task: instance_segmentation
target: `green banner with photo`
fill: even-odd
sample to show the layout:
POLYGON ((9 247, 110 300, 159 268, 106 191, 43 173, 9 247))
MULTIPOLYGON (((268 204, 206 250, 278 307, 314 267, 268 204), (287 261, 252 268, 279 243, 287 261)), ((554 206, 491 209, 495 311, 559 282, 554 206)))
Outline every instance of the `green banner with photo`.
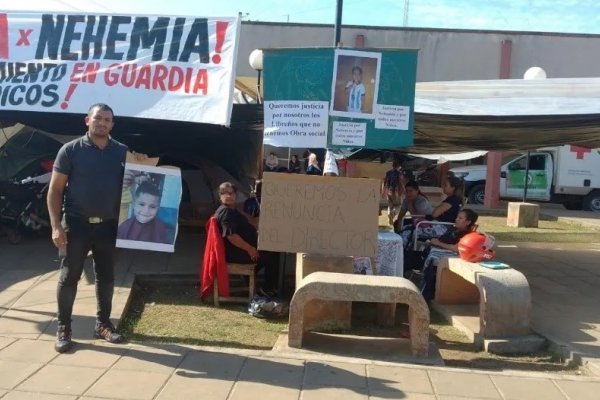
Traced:
POLYGON ((417 49, 363 49, 331 48, 297 48, 293 49, 264 49, 264 100, 265 122, 264 143, 284 147, 328 148, 343 147, 382 149, 409 147, 413 145, 414 105, 417 57, 417 49))

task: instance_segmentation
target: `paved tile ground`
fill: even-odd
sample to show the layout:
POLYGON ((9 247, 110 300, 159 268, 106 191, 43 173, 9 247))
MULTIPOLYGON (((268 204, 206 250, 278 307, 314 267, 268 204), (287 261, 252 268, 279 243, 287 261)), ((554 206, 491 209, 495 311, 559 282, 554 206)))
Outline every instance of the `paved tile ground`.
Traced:
MULTIPOLYGON (((113 346, 92 339, 95 308, 93 281, 89 265, 80 283, 74 314, 74 335, 77 345, 72 352, 59 355, 53 351, 55 324, 55 293, 57 270, 55 251, 46 238, 27 238, 19 246, 10 246, 0 237, 0 399, 185 399, 189 398, 224 399, 390 399, 394 398, 438 400, 479 399, 597 399, 600 392, 600 378, 512 372, 497 373, 450 368, 388 363, 312 354, 278 356, 269 351, 247 351, 175 345, 142 345, 129 344, 113 346)), ((596 289, 600 281, 600 244, 559 246, 551 243, 531 245, 520 243, 513 247, 498 248, 498 257, 518 267, 529 278, 533 301, 533 328, 569 352, 576 352, 592 363, 600 358, 600 293, 596 289)), ((122 314, 135 273, 156 274, 197 273, 200 264, 202 236, 187 233, 179 240, 176 255, 158 254, 130 251, 121 253, 116 270, 117 282, 113 316, 116 320, 122 314)), ((600 225, 600 220, 594 215, 587 223, 600 225)))

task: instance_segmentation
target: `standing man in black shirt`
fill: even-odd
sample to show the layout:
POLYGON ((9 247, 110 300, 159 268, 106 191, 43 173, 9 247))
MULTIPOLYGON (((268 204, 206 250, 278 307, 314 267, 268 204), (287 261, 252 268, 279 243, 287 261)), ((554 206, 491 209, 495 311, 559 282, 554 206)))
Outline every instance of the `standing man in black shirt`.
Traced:
POLYGON ((393 162, 392 168, 386 172, 382 182, 381 191, 382 195, 386 197, 388 204, 388 217, 390 226, 394 226, 394 220, 399 211, 400 206, 402 202, 405 189, 403 175, 401 168, 400 161, 395 159, 393 162))
MULTIPOLYGON (((58 313, 58 326, 55 350, 62 353, 70 349, 72 345, 71 317, 78 284, 88 252, 92 250, 96 286, 97 312, 95 336, 111 343, 120 343, 123 339, 110 320, 114 287, 114 266, 117 226, 127 146, 111 138, 110 132, 114 125, 112 108, 105 104, 99 103, 91 106, 85 119, 88 130, 85 135, 64 145, 58 152, 53 169, 47 200, 52 230, 52 240, 61 255, 60 274, 57 291, 58 313)), ((145 157, 141 155, 136 158, 140 160, 145 157)))

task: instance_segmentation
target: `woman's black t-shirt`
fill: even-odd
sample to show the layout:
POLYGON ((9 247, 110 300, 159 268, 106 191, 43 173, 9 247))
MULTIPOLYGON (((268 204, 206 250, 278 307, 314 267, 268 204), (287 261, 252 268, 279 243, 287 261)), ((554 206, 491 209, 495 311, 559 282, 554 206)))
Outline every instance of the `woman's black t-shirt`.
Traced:
POLYGON ((225 245, 226 259, 229 262, 244 263, 250 263, 250 259, 248 253, 244 250, 232 244, 226 237, 233 234, 238 234, 242 239, 255 248, 257 247, 257 232, 253 225, 251 225, 246 217, 236 209, 230 208, 222 204, 215 212, 221 234, 225 245))
POLYGON ((452 207, 440 215, 436 219, 437 221, 444 222, 449 222, 454 223, 460 211, 462 204, 461 200, 457 196, 453 195, 447 197, 442 203, 447 203, 452 207))

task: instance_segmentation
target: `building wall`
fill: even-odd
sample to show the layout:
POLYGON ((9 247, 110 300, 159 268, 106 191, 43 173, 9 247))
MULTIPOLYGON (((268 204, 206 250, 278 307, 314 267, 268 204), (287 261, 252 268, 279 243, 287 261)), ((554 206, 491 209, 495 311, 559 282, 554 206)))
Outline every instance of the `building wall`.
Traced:
MULTIPOLYGON (((450 30, 411 28, 393 28, 345 26, 342 29, 342 41, 345 47, 353 47, 358 35, 363 35, 365 47, 384 48, 414 48, 419 49, 417 81, 430 81, 498 79, 500 72, 500 48, 503 40, 512 40, 512 51, 510 77, 514 79, 521 79, 525 71, 532 66, 541 66, 550 78, 583 77, 600 76, 596 67, 600 62, 600 35, 577 35, 515 32, 450 30)), ((237 76, 256 77, 256 72, 252 70, 248 63, 248 57, 251 51, 258 48, 305 47, 333 46, 333 25, 295 24, 251 22, 243 22, 241 32, 238 59, 237 76)))

